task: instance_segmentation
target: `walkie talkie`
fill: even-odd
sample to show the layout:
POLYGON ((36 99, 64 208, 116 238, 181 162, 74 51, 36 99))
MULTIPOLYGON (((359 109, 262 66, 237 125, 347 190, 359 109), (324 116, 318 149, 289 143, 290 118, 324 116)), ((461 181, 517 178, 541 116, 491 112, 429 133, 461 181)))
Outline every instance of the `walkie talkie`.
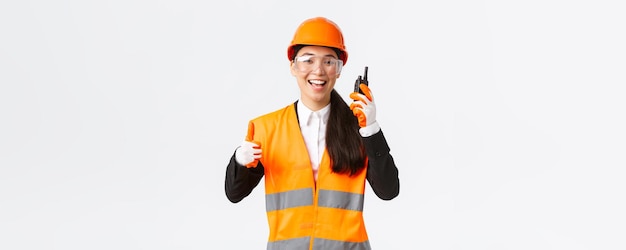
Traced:
POLYGON ((360 88, 360 84, 364 84, 368 86, 369 86, 368 79, 367 74, 368 76, 368 68, 369 67, 365 66, 364 71, 364 75, 362 76, 360 75, 358 76, 354 86, 354 92, 357 92, 361 94, 364 94, 360 88))

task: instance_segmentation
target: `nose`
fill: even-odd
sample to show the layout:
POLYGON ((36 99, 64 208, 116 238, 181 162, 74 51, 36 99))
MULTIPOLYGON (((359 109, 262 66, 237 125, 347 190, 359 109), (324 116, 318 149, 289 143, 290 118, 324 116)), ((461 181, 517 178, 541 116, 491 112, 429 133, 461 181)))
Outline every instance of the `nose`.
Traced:
POLYGON ((324 68, 321 63, 316 63, 314 67, 311 72, 312 73, 316 75, 325 75, 325 73, 326 73, 324 68))

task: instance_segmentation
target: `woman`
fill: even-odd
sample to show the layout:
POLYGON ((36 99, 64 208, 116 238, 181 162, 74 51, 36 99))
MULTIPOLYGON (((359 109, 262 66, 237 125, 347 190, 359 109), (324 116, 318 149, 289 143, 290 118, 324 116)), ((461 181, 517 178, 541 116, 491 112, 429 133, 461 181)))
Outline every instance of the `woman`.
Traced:
POLYGON ((341 31, 335 23, 323 17, 316 17, 304 21, 298 28, 288 49, 291 73, 296 79, 301 94, 299 99, 283 108, 252 119, 249 123, 246 139, 235 151, 226 169, 225 187, 226 195, 231 202, 237 203, 250 194, 265 176, 266 210, 270 230, 267 249, 371 249, 362 214, 364 201, 365 181, 369 183, 376 195, 383 200, 391 200, 399 194, 398 170, 392 158, 388 144, 376 119, 376 108, 368 85, 360 84, 363 94, 351 92, 350 97, 355 101, 349 106, 333 88, 348 58, 341 31))

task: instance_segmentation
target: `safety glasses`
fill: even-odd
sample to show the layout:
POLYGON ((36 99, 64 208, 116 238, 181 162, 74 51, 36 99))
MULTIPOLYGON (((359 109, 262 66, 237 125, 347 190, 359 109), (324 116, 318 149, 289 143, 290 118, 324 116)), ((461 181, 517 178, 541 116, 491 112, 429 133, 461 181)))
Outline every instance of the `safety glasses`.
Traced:
POLYGON ((343 66, 343 61, 333 57, 327 56, 319 56, 305 55, 303 56, 295 57, 293 62, 296 70, 302 73, 308 73, 318 69, 318 68, 322 70, 329 75, 340 74, 343 66))

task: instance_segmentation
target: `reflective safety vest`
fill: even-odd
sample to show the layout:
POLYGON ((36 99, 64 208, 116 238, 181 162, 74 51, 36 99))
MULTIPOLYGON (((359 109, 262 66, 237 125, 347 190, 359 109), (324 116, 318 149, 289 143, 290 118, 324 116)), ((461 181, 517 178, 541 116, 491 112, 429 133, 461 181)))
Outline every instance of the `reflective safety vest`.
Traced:
POLYGON ((268 250, 295 250, 304 249, 327 250, 341 250, 345 249, 362 250, 371 249, 362 214, 363 210, 366 173, 367 167, 352 176, 332 172, 329 156, 326 149, 320 163, 317 183, 315 183, 307 149, 299 127, 295 104, 256 118, 249 122, 247 140, 259 142, 262 150, 261 162, 265 170, 265 192, 266 210, 269 228, 268 250))

